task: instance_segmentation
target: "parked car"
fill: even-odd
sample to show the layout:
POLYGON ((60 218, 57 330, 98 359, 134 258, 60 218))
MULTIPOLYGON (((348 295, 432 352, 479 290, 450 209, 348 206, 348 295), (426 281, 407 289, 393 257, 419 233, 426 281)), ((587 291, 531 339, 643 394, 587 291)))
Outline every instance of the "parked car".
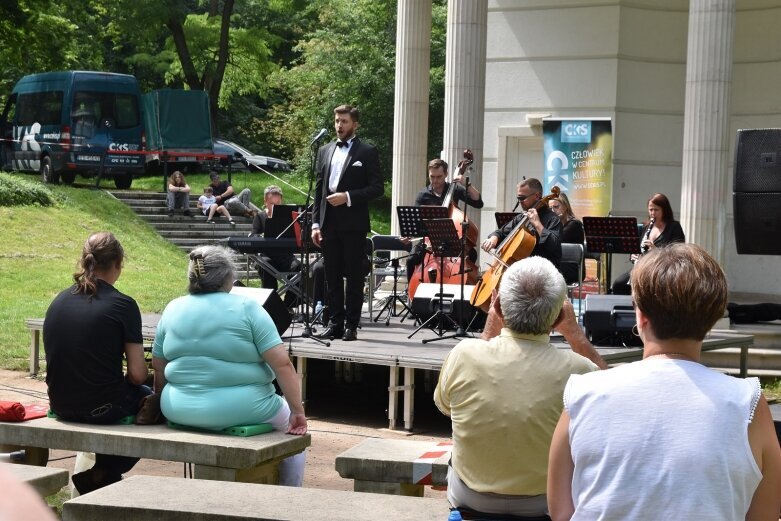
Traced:
MULTIPOLYGON (((215 154, 225 155, 233 158, 232 165, 232 169, 242 170, 244 169, 252 171, 262 170, 275 171, 290 171, 291 167, 287 161, 269 156, 257 155, 235 143, 222 139, 215 139, 213 145, 213 150, 215 154)), ((227 166, 230 160, 225 158, 220 160, 221 166, 227 166)))

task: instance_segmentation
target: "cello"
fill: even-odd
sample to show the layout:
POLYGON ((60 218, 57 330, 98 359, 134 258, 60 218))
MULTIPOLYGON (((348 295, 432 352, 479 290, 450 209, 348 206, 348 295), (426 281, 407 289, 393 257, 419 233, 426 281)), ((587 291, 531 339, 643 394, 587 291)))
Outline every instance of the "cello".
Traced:
MULTIPOLYGON (((414 274, 408 284, 408 291, 409 299, 413 298, 419 284, 426 282, 439 284, 444 276, 443 284, 460 284, 462 272, 466 275, 465 284, 476 284, 478 277, 478 271, 476 263, 477 255, 476 247, 479 234, 477 227, 473 222, 466 219, 465 212, 460 209, 453 198, 457 182, 451 182, 443 199, 442 207, 448 208, 448 217, 454 222, 459 238, 467 251, 464 257, 464 268, 462 269, 462 257, 445 257, 440 274, 440 264, 432 250, 430 240, 426 237, 425 242, 427 252, 420 269, 416 268, 414 274), (461 226, 465 223, 466 227, 461 226)), ((456 175, 461 176, 474 161, 474 157, 471 149, 465 149, 463 153, 463 160, 459 162, 456 175)))
MULTIPOLYGON (((488 313, 493 290, 497 288, 506 268, 517 261, 530 256, 537 242, 535 234, 529 220, 528 214, 524 214, 524 216, 502 242, 498 244, 493 255, 496 259, 482 277, 475 287, 469 302, 476 307, 488 313)), ((551 194, 543 197, 533 207, 538 210, 547 205, 549 200, 557 198, 560 192, 559 187, 555 186, 551 188, 551 194)))

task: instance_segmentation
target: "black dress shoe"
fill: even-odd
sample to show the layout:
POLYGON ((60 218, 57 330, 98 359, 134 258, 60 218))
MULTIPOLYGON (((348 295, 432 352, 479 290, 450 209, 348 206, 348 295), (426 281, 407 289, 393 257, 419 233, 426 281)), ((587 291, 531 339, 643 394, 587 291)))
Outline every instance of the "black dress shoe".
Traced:
POLYGON ((334 339, 339 339, 343 337, 344 331, 343 326, 330 325, 317 336, 316 334, 317 338, 325 339, 326 338, 333 340, 334 339))
POLYGON ((353 341, 357 340, 356 330, 348 328, 344 330, 344 334, 342 335, 342 339, 345 341, 353 341))

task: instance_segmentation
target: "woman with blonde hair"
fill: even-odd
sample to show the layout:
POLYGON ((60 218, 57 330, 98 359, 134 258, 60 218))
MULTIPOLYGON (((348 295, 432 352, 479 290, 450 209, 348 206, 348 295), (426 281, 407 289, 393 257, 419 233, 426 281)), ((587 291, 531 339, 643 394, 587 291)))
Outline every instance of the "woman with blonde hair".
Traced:
MULTIPOLYGON (((560 243, 580 244, 583 245, 585 241, 584 229, 581 221, 576 218, 573 211, 569 200, 566 194, 560 193, 558 198, 549 200, 549 206, 554 213, 558 216, 562 224, 562 230, 560 236, 560 243)), ((577 264, 569 262, 562 262, 559 266, 559 270, 564 277, 566 282, 570 284, 578 282, 578 268, 577 264)))

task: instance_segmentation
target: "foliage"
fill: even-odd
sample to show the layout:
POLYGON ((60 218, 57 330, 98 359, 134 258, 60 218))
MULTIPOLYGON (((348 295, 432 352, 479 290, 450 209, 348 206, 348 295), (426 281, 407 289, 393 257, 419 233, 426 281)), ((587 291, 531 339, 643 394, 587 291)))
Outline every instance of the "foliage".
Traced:
MULTIPOLYGON (((49 189, 66 203, 47 208, 29 206, 8 208, 0 206, 0 218, 4 224, 4 240, 0 246, 0 366, 20 370, 28 365, 29 333, 23 324, 26 318, 43 317, 49 304, 56 294, 72 283, 72 276, 84 242, 91 232, 109 229, 120 239, 128 256, 117 287, 137 300, 142 312, 160 312, 168 302, 186 291, 185 269, 187 255, 163 239, 127 207, 108 194, 100 191, 62 186, 54 186, 49 189)), ((12 174, 14 180, 32 178, 23 174, 12 174)))
POLYGON ((44 185, 24 178, 3 173, 0 173, 0 207, 36 205, 43 206, 53 206, 63 201, 61 194, 54 192, 44 185))

